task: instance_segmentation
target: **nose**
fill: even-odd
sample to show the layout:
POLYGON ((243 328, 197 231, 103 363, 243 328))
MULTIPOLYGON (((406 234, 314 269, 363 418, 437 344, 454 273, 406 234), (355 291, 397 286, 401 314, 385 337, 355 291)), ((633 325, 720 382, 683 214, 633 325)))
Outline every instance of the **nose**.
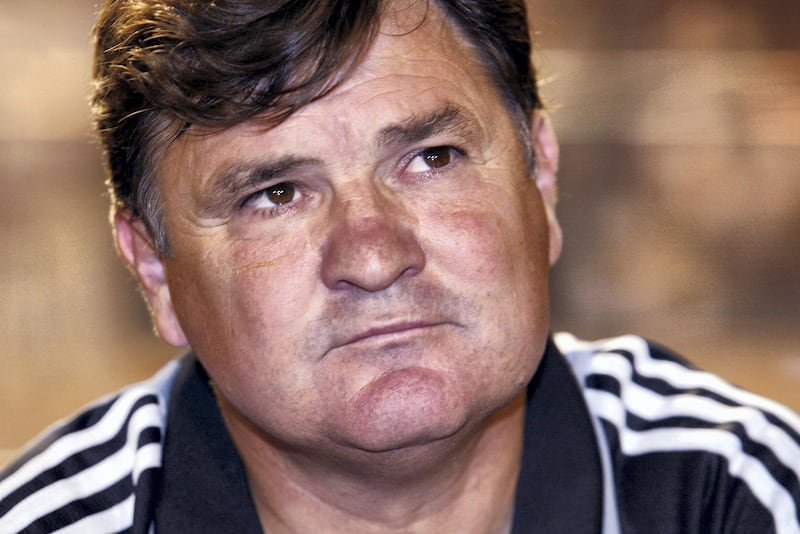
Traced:
POLYGON ((376 292, 387 288, 404 276, 412 276, 422 270, 425 264, 425 255, 415 233, 413 217, 396 199, 374 189, 345 199, 334 200, 331 209, 327 240, 324 247, 322 262, 322 279, 326 286, 332 289, 358 288, 365 291, 376 292))

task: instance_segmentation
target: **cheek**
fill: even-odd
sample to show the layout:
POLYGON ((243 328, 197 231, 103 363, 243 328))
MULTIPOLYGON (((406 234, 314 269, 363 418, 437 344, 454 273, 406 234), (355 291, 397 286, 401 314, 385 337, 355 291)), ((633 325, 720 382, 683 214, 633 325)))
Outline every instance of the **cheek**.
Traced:
POLYGON ((190 324, 193 347, 224 396, 243 413, 256 417, 266 402, 280 403, 287 399, 298 398, 303 394, 301 386, 307 381, 303 374, 305 368, 295 359, 302 356, 306 335, 307 317, 314 305, 312 297, 315 276, 305 247, 284 247, 284 243, 274 242, 268 247, 262 241, 234 242, 226 250, 220 249, 185 277, 193 284, 183 288, 182 308, 190 324))
POLYGON ((228 285, 231 302, 229 309, 236 322, 237 336, 230 342, 242 344, 243 349, 258 347, 260 353, 287 353, 289 349, 297 349, 296 345, 302 337, 303 318, 314 313, 315 302, 314 297, 318 282, 316 258, 310 246, 301 242, 288 243, 279 240, 268 245, 262 242, 249 242, 237 244, 231 264, 228 285))
POLYGON ((537 195, 531 197, 519 196, 500 196, 496 202, 486 201, 469 206, 463 203, 458 209, 443 210, 432 220, 431 231, 436 232, 435 249, 438 260, 430 263, 439 269, 439 278, 458 285, 456 289, 474 299, 480 310, 477 344, 487 347, 487 354, 494 350, 520 355, 499 358, 494 364, 503 366, 508 375, 518 374, 523 366, 523 374, 532 372, 530 365, 536 363, 526 355, 535 354, 546 338, 549 327, 548 277, 548 234, 546 218, 537 195))
POLYGON ((546 281, 548 270, 548 236, 546 219, 536 196, 519 198, 502 197, 496 200, 478 203, 443 206, 431 213, 429 236, 448 272, 457 273, 467 281, 477 285, 487 287, 517 281, 533 282, 537 280, 546 281))
POLYGON ((184 258, 192 258, 176 266, 176 278, 171 286, 178 315, 197 352, 203 356, 217 357, 221 354, 228 365, 245 366, 254 365, 260 354, 274 352, 281 354, 298 335, 300 320, 309 310, 316 277, 304 246, 289 247, 279 240, 268 245, 256 240, 235 242, 224 246, 213 246, 204 242, 202 249, 206 251, 202 256, 185 254, 184 258))

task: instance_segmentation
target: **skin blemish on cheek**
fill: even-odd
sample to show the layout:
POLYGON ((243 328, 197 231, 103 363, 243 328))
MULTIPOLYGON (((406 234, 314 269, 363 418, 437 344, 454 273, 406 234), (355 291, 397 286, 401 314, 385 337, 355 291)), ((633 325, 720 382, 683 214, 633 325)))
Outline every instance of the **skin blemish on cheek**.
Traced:
POLYGON ((279 263, 283 256, 269 260, 263 261, 246 264, 242 266, 238 267, 234 270, 234 274, 239 275, 246 272, 256 269, 274 266, 279 263))

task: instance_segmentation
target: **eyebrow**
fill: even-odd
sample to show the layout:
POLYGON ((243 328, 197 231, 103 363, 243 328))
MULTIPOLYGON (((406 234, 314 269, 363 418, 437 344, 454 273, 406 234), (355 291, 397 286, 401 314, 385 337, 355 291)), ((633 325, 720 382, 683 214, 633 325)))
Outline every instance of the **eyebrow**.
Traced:
POLYGON ((480 123, 472 113, 457 105, 448 102, 443 105, 423 114, 413 116, 406 120, 383 128, 378 135, 378 145, 382 147, 401 146, 415 144, 437 135, 450 134, 458 136, 467 142, 476 142, 483 138, 480 123))
POLYGON ((306 158, 290 155, 272 160, 248 161, 238 162, 224 168, 213 177, 210 186, 204 194, 202 204, 204 211, 213 213, 228 206, 240 196, 243 191, 254 190, 268 182, 280 182, 284 178, 301 169, 321 165, 320 160, 313 158, 306 158))
MULTIPOLYGON (((263 184, 270 182, 277 183, 298 170, 324 166, 324 162, 316 158, 287 155, 273 159, 236 162, 223 168, 212 178, 210 187, 205 191, 200 207, 207 213, 220 213, 236 201, 243 191, 254 190, 263 184)), ((415 144, 438 135, 455 135, 467 143, 475 143, 484 137, 480 123, 472 113, 451 102, 447 102, 429 111, 389 125, 381 129, 377 135, 377 143, 380 148, 403 146, 415 144)))

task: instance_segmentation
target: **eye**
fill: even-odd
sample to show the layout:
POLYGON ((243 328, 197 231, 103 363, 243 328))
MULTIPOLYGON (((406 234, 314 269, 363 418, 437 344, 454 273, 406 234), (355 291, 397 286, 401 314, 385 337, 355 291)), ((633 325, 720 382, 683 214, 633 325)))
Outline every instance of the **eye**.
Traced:
POLYGON ((441 169, 451 164, 458 151, 452 147, 446 146, 435 147, 427 148, 416 154, 407 167, 408 171, 414 173, 422 173, 431 171, 441 169))
POLYGON ((241 206, 250 207, 256 209, 266 209, 287 204, 295 200, 298 194, 296 186, 289 182, 282 182, 256 192, 245 199, 241 206))

